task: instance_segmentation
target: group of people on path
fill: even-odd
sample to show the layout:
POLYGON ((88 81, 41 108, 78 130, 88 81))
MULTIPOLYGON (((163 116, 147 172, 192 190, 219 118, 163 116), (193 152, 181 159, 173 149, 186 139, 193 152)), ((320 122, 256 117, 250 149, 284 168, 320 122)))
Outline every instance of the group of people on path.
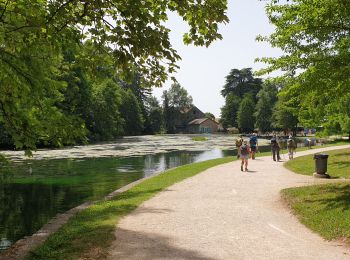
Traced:
POLYGON ((241 158, 241 171, 243 171, 243 166, 245 171, 248 171, 248 159, 251 157, 254 161, 256 153, 258 150, 258 141, 257 136, 258 135, 254 134, 249 138, 249 143, 248 145, 248 140, 244 140, 242 134, 239 139, 236 140, 237 154, 237 158, 241 158))
MULTIPOLYGON (((254 160, 258 149, 258 141, 256 133, 249 137, 249 145, 248 140, 244 140, 242 135, 237 139, 235 144, 237 149, 237 158, 241 158, 241 171, 248 171, 248 159, 250 158, 254 160)), ((273 135, 270 142, 271 144, 272 157, 273 161, 280 161, 281 159, 280 155, 280 151, 283 147, 283 140, 279 139, 277 135, 273 135)), ((296 149, 296 143, 291 135, 287 138, 287 143, 288 155, 290 160, 292 159, 296 149)))

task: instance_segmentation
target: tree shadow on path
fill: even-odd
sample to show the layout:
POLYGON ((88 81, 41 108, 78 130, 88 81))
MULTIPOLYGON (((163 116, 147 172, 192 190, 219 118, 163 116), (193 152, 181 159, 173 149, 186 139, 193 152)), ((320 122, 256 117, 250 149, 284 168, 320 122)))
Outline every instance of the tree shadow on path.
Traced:
POLYGON ((186 249, 175 246, 173 240, 169 237, 153 233, 140 232, 119 228, 118 228, 116 232, 116 240, 112 246, 109 250, 109 255, 108 259, 180 259, 203 260, 214 260, 214 258, 208 257, 203 255, 198 252, 191 250, 186 249))

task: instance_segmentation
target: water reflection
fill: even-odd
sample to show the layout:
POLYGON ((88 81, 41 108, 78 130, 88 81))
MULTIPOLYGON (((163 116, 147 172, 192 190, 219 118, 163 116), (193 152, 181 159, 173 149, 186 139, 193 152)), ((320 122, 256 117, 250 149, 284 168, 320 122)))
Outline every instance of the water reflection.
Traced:
POLYGON ((14 163, 9 166, 0 168, 0 250, 7 248, 10 244, 25 236, 33 234, 58 213, 66 211, 86 201, 99 199, 109 193, 143 177, 147 177, 170 168, 194 162, 223 157, 234 152, 216 149, 208 151, 178 151, 160 154, 147 155, 130 157, 114 157, 71 159, 41 160, 30 160, 14 163))

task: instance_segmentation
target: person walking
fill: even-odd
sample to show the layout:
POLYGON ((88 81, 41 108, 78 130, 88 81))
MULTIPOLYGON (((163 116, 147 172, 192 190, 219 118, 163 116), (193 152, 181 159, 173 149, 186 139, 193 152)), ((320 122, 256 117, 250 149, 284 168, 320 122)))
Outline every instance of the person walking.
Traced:
POLYGON ((296 144, 294 140, 291 135, 290 135, 287 141, 287 145, 289 160, 292 160, 293 158, 294 153, 296 149, 296 144))
POLYGON ((250 152, 250 148, 247 140, 244 140, 242 146, 241 144, 240 149, 241 167, 241 171, 243 171, 243 165, 246 172, 247 170, 248 172, 248 161, 250 152))
POLYGON ((240 134, 239 138, 236 139, 235 143, 237 151, 237 158, 240 158, 240 147, 242 146, 243 142, 243 136, 241 135, 240 134))
POLYGON ((249 141, 251 152, 251 157, 254 161, 255 158, 255 155, 258 149, 258 143, 257 134, 255 133, 250 137, 249 141))
POLYGON ((271 146, 273 158, 273 159, 275 162, 277 158, 277 161, 280 161, 281 160, 280 155, 280 149, 278 137, 275 135, 274 134, 271 140, 271 146))

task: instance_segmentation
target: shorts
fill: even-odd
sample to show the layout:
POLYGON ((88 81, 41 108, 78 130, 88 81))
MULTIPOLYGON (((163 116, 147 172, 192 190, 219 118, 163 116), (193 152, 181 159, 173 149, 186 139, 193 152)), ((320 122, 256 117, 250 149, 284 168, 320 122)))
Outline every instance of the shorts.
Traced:
POLYGON ((242 155, 241 153, 240 157, 241 159, 245 159, 248 160, 249 158, 249 154, 245 155, 242 155))
POLYGON ((251 147, 251 151, 256 152, 257 148, 255 147, 251 147))

